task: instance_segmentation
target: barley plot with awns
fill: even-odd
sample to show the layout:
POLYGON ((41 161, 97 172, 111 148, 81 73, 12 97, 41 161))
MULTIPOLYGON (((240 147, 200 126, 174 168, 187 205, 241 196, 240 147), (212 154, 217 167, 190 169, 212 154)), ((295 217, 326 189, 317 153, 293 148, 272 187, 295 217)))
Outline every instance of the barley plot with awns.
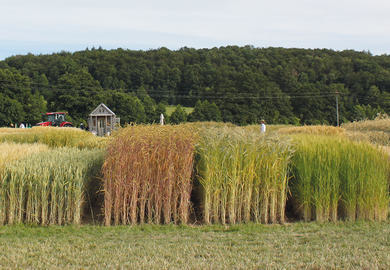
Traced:
POLYGON ((225 127, 209 129, 203 133, 197 151, 199 160, 197 167, 199 178, 203 217, 205 223, 228 223, 232 224, 242 222, 274 223, 279 222, 283 223, 285 219, 285 211, 288 182, 288 165, 292 154, 292 150, 288 140, 283 140, 274 136, 261 136, 258 132, 246 130, 238 127, 234 128, 225 127))
POLYGON ((292 164, 294 178, 291 182, 293 199, 298 212, 306 221, 311 220, 323 221, 343 219, 352 220, 358 219, 373 220, 383 220, 387 219, 389 204, 389 164, 387 155, 379 148, 365 142, 353 142, 342 136, 336 136, 332 137, 316 135, 301 134, 292 136, 297 145, 292 164))
POLYGON ((118 132, 108 148, 106 159, 103 166, 104 184, 104 203, 105 225, 113 224, 159 223, 187 223, 189 218, 192 183, 191 177, 193 169, 195 134, 192 128, 183 125, 175 126, 162 126, 147 125, 143 126, 130 126, 118 132))

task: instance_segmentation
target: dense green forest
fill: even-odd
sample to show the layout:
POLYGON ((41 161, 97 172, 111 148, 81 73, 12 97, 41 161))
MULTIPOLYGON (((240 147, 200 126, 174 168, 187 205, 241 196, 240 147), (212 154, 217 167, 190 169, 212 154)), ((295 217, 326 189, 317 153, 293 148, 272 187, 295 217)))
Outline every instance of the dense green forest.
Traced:
POLYGON ((220 48, 204 49, 184 48, 174 51, 164 48, 146 51, 126 50, 122 49, 108 50, 94 48, 74 53, 63 52, 49 55, 27 55, 10 57, 0 62, 0 126, 8 126, 12 123, 28 122, 35 123, 41 120, 41 112, 66 110, 76 124, 87 120, 88 115, 99 103, 103 102, 121 117, 122 124, 130 122, 146 123, 158 121, 160 113, 164 113, 166 105, 180 105, 171 117, 171 122, 176 123, 184 121, 224 121, 244 125, 264 119, 269 123, 314 124, 336 124, 336 95, 338 95, 341 122, 372 118, 379 112, 390 113, 390 55, 374 56, 367 52, 301 49, 263 48, 229 46, 220 48), (191 114, 187 115, 181 106, 195 107, 191 114))

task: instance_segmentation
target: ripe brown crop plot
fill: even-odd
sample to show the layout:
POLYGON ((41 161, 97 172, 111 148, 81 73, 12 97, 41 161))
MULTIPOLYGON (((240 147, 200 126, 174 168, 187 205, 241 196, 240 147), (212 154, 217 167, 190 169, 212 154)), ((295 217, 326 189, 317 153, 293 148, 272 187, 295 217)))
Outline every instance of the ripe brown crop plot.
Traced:
POLYGON ((159 126, 147 125, 145 126, 130 126, 118 132, 112 142, 108 147, 106 160, 103 166, 105 200, 104 201, 105 225, 116 224, 157 223, 188 223, 192 185, 191 177, 193 170, 195 139, 194 129, 187 126, 159 126))

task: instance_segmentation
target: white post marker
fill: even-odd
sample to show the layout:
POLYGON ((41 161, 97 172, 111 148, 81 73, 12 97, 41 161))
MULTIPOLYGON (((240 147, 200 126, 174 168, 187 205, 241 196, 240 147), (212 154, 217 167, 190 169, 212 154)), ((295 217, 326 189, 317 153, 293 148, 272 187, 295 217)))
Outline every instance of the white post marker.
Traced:
POLYGON ((263 119, 261 122, 260 132, 263 133, 267 132, 266 131, 266 127, 265 122, 263 119))
POLYGON ((160 117, 160 125, 164 125, 164 116, 161 112, 160 117))

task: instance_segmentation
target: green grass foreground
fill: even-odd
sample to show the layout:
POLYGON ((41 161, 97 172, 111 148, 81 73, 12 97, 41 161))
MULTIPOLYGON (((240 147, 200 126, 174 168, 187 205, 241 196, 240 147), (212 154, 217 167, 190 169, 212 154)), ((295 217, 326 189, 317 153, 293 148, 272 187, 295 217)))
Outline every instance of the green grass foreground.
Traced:
POLYGON ((137 269, 260 269, 268 268, 275 269, 327 269, 331 268, 344 269, 390 269, 390 221, 380 222, 331 223, 327 224, 311 223, 297 223, 282 225, 268 225, 206 226, 175 226, 171 225, 159 226, 155 225, 106 227, 96 226, 52 226, 48 227, 6 226, 0 227, 0 268, 59 269, 97 269, 114 268, 137 269))

